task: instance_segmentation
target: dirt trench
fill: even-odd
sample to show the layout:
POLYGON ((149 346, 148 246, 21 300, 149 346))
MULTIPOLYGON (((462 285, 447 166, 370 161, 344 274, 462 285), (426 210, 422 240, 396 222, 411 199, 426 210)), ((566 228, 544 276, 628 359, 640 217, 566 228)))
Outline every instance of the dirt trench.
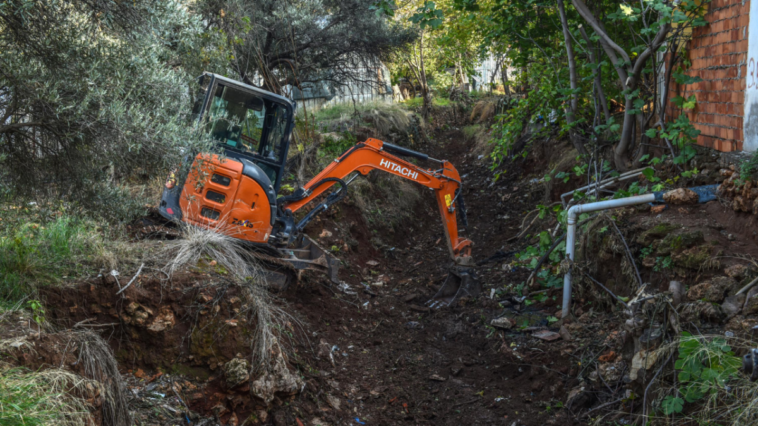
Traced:
MULTIPOLYGON (((251 392, 252 378, 241 385, 230 386, 226 367, 248 357, 251 325, 239 316, 242 303, 237 290, 220 276, 196 272, 176 276, 169 282, 158 272, 144 274, 136 284, 117 297, 118 283, 109 275, 70 286, 46 289, 43 295, 52 321, 61 328, 92 329, 108 341, 135 395, 150 387, 168 399, 173 396, 210 424, 299 424, 475 424, 570 424, 549 410, 565 398, 570 362, 550 349, 551 345, 518 332, 505 343, 484 325, 504 311, 494 299, 466 300, 452 308, 430 311, 424 305, 442 282, 451 263, 434 199, 421 188, 422 200, 414 208, 415 221, 390 229, 368 226, 359 210, 348 201, 306 230, 326 246, 344 246, 346 235, 359 243, 338 255, 345 263, 340 276, 350 287, 341 291, 320 277, 311 275, 279 297, 300 323, 287 330, 289 350, 287 361, 303 385, 301 389, 275 389, 270 401, 251 392), (158 385, 164 377, 170 377, 170 385, 158 385)), ((433 145, 420 147, 454 162, 464 178, 469 227, 463 234, 475 242, 474 253, 477 260, 514 249, 505 243, 520 227, 521 216, 534 197, 514 189, 508 178, 493 183, 486 161, 469 152, 461 132, 455 129, 435 134, 433 145)), ((503 286, 503 280, 524 280, 524 271, 504 272, 498 268, 482 268, 480 275, 486 289, 503 286)), ((137 409, 136 424, 173 424, 169 411, 162 416, 141 415, 137 409)), ((26 364, 35 367, 59 362, 51 353, 26 364)))
MULTIPOLYGON (((622 320, 590 290, 577 292, 574 312, 578 321, 563 321, 570 335, 551 342, 533 336, 536 331, 559 328, 546 320, 558 311, 560 289, 547 290, 542 301, 530 306, 497 290, 526 280, 529 270, 510 266, 513 252, 523 249, 528 241, 511 239, 520 232, 524 214, 564 190, 559 184, 551 188, 535 184, 528 174, 545 166, 546 158, 516 163, 496 181, 486 159, 480 158, 466 142, 460 130, 437 131, 430 145, 416 148, 450 160, 462 173, 469 226, 462 234, 474 241, 474 259, 488 261, 476 269, 485 290, 480 298, 463 300, 451 307, 431 311, 424 305, 442 283, 450 265, 442 226, 433 197, 421 188, 421 201, 413 208, 414 221, 391 228, 367 224, 360 210, 348 200, 311 225, 306 231, 325 246, 343 248, 338 254, 344 265, 339 276, 348 286, 333 286, 320 276, 310 275, 278 297, 293 319, 282 332, 286 361, 292 376, 272 377, 265 393, 256 377, 245 377, 253 328, 240 313, 244 307, 238 290, 220 275, 198 272, 183 274, 168 281, 158 272, 148 274, 117 298, 118 285, 112 277, 102 277, 72 286, 47 290, 44 295, 51 319, 61 327, 92 328, 110 343, 134 394, 135 424, 213 424, 338 425, 357 424, 504 425, 585 424, 587 418, 573 413, 603 404, 609 397, 593 385, 582 391, 590 367, 609 372, 619 383, 629 361, 621 354, 624 343, 622 320), (509 317, 508 329, 492 328, 492 318, 509 317)), ((706 242, 755 255, 755 234, 739 230, 755 228, 754 218, 739 216, 713 201, 707 205, 676 207, 655 214, 642 208, 622 216, 624 231, 639 236, 669 221, 684 229, 702 229, 706 242)), ((600 259, 597 275, 620 295, 630 295, 619 268, 624 254, 608 251, 601 241, 590 255, 600 259)), ((664 290, 673 272, 696 282, 716 274, 698 267, 669 272, 644 267, 645 280, 664 290)), ((59 362, 52 355, 27 362, 34 367, 59 362)), ((624 390, 618 385, 612 395, 624 390)))

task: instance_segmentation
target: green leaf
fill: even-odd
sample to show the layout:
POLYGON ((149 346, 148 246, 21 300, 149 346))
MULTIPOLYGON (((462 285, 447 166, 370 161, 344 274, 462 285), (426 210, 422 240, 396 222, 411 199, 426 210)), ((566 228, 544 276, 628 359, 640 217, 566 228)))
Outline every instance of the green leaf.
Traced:
POLYGON ((661 406, 663 411, 665 415, 670 415, 673 413, 680 413, 683 411, 684 401, 682 398, 676 397, 669 395, 662 401, 661 406))

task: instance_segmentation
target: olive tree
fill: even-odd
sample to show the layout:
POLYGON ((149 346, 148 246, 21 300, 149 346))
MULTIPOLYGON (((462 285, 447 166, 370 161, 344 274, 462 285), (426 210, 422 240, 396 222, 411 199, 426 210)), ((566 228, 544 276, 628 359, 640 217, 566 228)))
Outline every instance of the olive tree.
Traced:
POLYGON ((378 13, 374 3, 361 0, 260 0, 253 2, 242 0, 204 0, 199 7, 210 28, 216 29, 225 35, 230 53, 229 57, 230 65, 239 78, 278 93, 284 86, 320 82, 327 82, 336 86, 345 85, 349 82, 376 83, 376 78, 365 81, 360 69, 375 66, 377 60, 387 59, 392 52, 415 39, 415 32, 396 25, 382 13, 378 13))
POLYGON ((182 1, 138 0, 124 2, 112 0, 10 0, 0 3, 0 182, 6 191, 21 196, 55 195, 100 205, 116 187, 112 178, 133 176, 136 171, 154 174, 179 161, 182 147, 199 141, 184 117, 189 110, 191 76, 215 60, 213 49, 202 49, 202 22, 182 1))

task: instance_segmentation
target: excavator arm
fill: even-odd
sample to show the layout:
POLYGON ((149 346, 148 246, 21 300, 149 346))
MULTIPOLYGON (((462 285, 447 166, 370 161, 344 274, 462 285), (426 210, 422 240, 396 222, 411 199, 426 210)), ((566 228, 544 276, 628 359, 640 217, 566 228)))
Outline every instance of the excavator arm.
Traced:
MULTIPOLYGON (((293 196, 284 197, 282 208, 294 213, 315 199, 335 184, 343 185, 337 192, 346 191, 344 178, 354 172, 364 175, 375 169, 390 173, 433 189, 441 215, 451 257, 459 265, 472 265, 471 251, 472 241, 459 236, 455 210, 460 211, 465 222, 465 213, 460 193, 461 189, 461 177, 451 162, 431 159, 427 155, 369 138, 365 142, 357 144, 343 154, 309 182, 293 196), (440 162, 440 168, 436 170, 422 168, 396 156, 391 153, 440 162)), ((324 202, 313 208, 306 218, 329 207, 329 198, 324 202)))

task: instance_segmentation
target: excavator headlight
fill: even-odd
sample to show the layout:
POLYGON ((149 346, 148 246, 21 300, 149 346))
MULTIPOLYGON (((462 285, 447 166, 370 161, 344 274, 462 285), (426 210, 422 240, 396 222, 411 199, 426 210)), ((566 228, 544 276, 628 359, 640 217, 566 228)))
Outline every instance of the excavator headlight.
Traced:
POLYGON ((176 176, 176 170, 172 170, 169 175, 165 184, 166 189, 173 189, 176 185, 177 181, 176 176))

